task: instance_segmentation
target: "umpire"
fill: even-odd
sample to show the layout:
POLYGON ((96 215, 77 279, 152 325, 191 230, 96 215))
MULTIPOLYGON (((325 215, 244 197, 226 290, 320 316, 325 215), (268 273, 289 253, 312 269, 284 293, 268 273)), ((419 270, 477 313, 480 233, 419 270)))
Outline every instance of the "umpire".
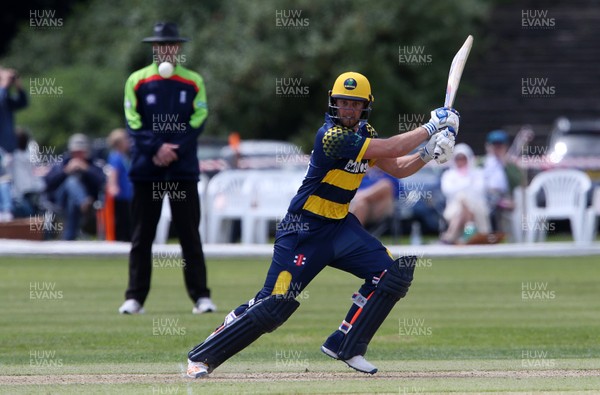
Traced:
POLYGON ((132 206, 133 234, 129 262, 129 281, 124 303, 119 309, 120 314, 138 314, 144 312, 143 306, 149 293, 152 267, 175 266, 182 266, 187 292, 194 303, 193 314, 200 314, 217 310, 212 302, 207 284, 205 260, 199 233, 200 209, 197 186, 199 171, 196 149, 198 137, 203 130, 208 113, 204 82, 199 74, 182 66, 186 56, 180 54, 180 44, 189 40, 179 36, 177 25, 173 23, 157 23, 154 27, 154 35, 142 41, 152 44, 153 63, 131 74, 125 85, 124 108, 128 133, 132 137, 131 168, 129 174, 134 188, 132 206), (168 196, 173 219, 182 249, 183 260, 174 260, 164 256, 152 257, 152 246, 161 212, 164 196, 168 196), (172 67, 161 68, 160 75, 158 66, 167 61, 172 67))

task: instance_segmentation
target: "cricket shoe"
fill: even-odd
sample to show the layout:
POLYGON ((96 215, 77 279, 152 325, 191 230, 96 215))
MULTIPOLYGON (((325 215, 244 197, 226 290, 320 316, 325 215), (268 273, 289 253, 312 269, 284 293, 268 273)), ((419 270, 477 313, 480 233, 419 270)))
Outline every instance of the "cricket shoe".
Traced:
POLYGON ((143 314, 145 311, 141 304, 138 301, 134 299, 127 299, 121 306, 118 310, 120 314, 143 314))
POLYGON ((192 311, 193 314, 202 314, 208 312, 216 312, 217 308, 210 298, 206 297, 202 297, 197 300, 197 301, 192 311))
MULTIPOLYGON (((338 355, 339 348, 344 337, 344 333, 338 330, 332 334, 321 347, 321 351, 326 355, 337 360, 342 360, 338 355)), ((347 360, 343 360, 348 366, 358 371, 370 374, 374 374, 378 371, 377 367, 368 362, 362 355, 357 355, 347 360)))
MULTIPOLYGON (((362 355, 358 355, 346 360, 342 360, 344 362, 350 367, 356 370, 361 372, 370 374, 374 374, 378 371, 377 367, 372 364, 365 359, 362 355)), ((332 358, 337 360, 341 360, 336 353, 328 349, 324 346, 321 346, 321 351, 325 354, 332 358)))
POLYGON ((195 362, 188 359, 187 376, 191 378, 200 378, 208 376, 208 365, 205 364, 201 362, 195 362))

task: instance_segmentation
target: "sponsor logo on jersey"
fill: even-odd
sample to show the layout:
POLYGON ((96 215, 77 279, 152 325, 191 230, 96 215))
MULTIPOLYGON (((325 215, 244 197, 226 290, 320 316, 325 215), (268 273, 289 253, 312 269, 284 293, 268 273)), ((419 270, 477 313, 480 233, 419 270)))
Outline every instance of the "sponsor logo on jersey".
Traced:
POLYGON ((344 168, 344 170, 351 173, 359 174, 365 173, 369 167, 368 162, 369 161, 365 161, 357 162, 351 159, 348 162, 344 168))

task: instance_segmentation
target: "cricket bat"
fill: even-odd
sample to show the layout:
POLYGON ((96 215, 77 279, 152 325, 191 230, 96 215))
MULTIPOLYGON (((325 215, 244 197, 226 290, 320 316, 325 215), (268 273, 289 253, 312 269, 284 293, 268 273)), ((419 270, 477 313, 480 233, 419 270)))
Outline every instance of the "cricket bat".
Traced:
MULTIPOLYGON (((445 96, 444 107, 452 108, 460 82, 463 71, 472 46, 473 40, 472 35, 469 35, 464 43, 454 57, 450 68, 445 96)), ((434 154, 436 157, 440 155, 441 151, 436 147, 434 154)))

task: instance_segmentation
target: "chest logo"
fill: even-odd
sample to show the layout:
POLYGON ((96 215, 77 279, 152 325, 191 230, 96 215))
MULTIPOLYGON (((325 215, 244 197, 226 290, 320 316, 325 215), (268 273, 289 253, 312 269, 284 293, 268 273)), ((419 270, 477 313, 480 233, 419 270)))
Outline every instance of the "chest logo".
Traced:
POLYGON ((151 105, 157 104, 156 103, 156 95, 154 94, 147 94, 145 100, 146 98, 146 104, 151 105))
POLYGON ((349 160, 344 169, 344 170, 348 172, 357 174, 361 173, 365 173, 369 167, 368 161, 361 162, 357 162, 353 160, 349 160))

